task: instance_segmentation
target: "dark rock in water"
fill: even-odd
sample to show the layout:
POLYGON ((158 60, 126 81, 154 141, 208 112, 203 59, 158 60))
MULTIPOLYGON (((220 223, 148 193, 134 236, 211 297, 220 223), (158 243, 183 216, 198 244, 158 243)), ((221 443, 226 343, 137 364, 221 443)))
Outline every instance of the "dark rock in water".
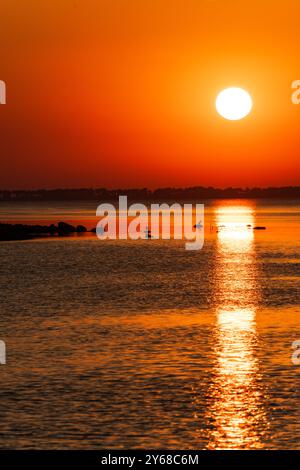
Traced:
POLYGON ((76 232, 78 233, 82 233, 87 232, 87 228, 86 227, 82 225, 78 225, 76 228, 76 232))
POLYGON ((49 232, 50 234, 54 234, 58 232, 58 227, 53 224, 52 223, 49 227, 49 232))
POLYGON ((57 226, 53 224, 49 225, 37 225, 15 224, 6 224, 0 223, 0 241, 19 240, 31 239, 33 238, 58 235, 59 236, 65 236, 77 233, 83 233, 87 232, 87 228, 85 226, 81 225, 74 226, 64 222, 59 222, 57 226))
POLYGON ((73 233, 76 232, 76 228, 74 226, 64 222, 59 222, 58 225, 58 232, 61 234, 69 233, 73 233))
POLYGON ((55 225, 47 226, 37 225, 15 224, 0 224, 0 240, 19 240, 30 239, 38 236, 42 236, 57 233, 58 229, 55 225))

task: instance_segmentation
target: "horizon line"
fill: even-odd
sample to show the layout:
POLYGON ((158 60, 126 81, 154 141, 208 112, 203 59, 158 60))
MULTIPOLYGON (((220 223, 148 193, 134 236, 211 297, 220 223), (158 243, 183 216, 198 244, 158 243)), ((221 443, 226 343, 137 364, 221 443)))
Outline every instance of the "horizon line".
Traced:
POLYGON ((263 190, 261 191, 270 190, 277 190, 296 189, 300 189, 300 185, 293 185, 271 186, 226 186, 222 187, 214 186, 209 185, 209 186, 194 185, 192 186, 161 186, 153 188, 150 188, 146 186, 136 187, 116 187, 94 186, 63 187, 47 187, 29 188, 27 189, 23 188, 19 189, 14 188, 10 189, 4 189, 0 188, 0 193, 8 192, 13 193, 21 192, 58 191, 95 191, 99 190, 112 191, 146 191, 153 192, 161 190, 195 190, 199 189, 204 190, 215 190, 220 191, 233 190, 244 191, 263 190))

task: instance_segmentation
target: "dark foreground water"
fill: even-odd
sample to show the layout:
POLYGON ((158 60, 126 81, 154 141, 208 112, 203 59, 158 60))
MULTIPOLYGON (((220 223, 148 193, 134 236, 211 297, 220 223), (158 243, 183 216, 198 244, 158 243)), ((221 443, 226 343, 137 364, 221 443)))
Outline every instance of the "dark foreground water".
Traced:
MULTIPOLYGON (((188 253, 182 241, 99 241, 94 238, 51 239, 20 242, 1 242, 0 247, 0 338, 7 343, 7 364, 0 366, 1 381, 0 398, 0 448, 87 449, 120 448, 248 449, 255 448, 300 449, 300 366, 292 363, 292 342, 300 339, 300 265, 299 244, 300 206, 295 203, 262 203, 258 206, 253 202, 229 201, 216 203, 206 209, 206 223, 226 227, 217 233, 206 233, 204 249, 188 253), (248 223, 268 226, 267 232, 254 232, 244 228, 248 223)), ((81 220, 87 215, 82 208, 81 220)))

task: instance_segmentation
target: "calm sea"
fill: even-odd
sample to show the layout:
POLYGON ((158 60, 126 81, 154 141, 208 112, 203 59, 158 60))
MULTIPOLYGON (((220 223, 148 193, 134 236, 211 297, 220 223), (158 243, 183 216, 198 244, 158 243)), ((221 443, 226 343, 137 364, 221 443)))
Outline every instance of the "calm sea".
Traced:
MULTIPOLYGON (((101 241, 91 236, 0 243, 0 339, 6 342, 7 364, 1 365, 0 414, 1 429, 0 448, 45 449, 163 448, 172 449, 300 449, 300 366, 292 363, 292 342, 300 339, 300 203, 291 201, 214 201, 205 206, 205 245, 201 251, 185 251, 183 241, 101 241), (247 230, 247 224, 267 226, 266 232, 247 230), (210 225, 223 229, 210 231, 210 225)), ((0 221, 55 222, 61 220, 95 226, 95 204, 2 204, 0 208, 0 221)))

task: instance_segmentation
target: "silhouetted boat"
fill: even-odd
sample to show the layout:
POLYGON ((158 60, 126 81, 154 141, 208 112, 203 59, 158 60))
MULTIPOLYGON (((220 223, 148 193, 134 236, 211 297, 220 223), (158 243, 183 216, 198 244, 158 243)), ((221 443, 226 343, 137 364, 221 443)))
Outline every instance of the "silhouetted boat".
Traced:
POLYGON ((196 223, 193 227, 193 228, 202 229, 203 227, 201 220, 200 222, 196 223))
POLYGON ((252 229, 254 230, 266 230, 266 227, 264 226, 257 226, 252 229))
POLYGON ((145 239, 151 239, 151 230, 147 228, 144 233, 145 233, 145 239))

